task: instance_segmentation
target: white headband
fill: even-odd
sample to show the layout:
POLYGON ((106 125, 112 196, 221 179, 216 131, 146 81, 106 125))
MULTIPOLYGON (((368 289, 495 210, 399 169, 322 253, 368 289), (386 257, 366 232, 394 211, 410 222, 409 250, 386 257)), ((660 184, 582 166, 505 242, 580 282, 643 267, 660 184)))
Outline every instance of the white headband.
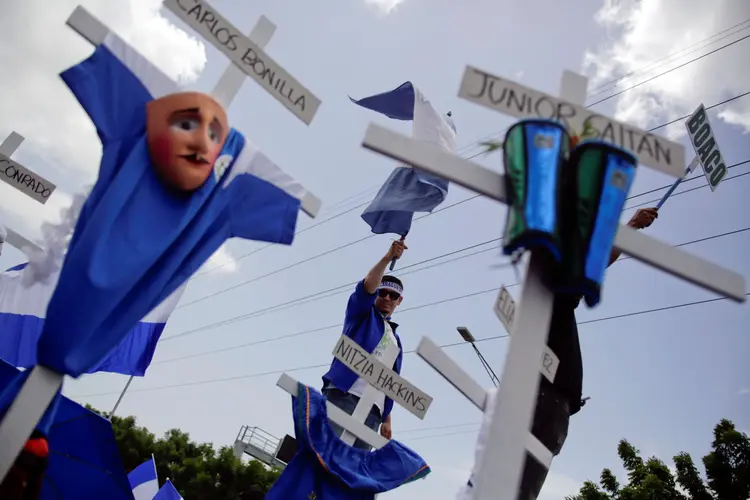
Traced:
POLYGON ((403 289, 398 283, 391 281, 383 281, 378 288, 381 289, 390 289, 395 291, 401 294, 403 293, 403 289))

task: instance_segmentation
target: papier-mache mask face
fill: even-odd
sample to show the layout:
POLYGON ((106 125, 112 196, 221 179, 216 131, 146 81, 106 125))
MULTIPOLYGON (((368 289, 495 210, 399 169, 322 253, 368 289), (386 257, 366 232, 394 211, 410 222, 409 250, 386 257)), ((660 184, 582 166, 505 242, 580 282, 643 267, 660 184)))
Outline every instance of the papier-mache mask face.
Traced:
POLYGON ((201 187, 211 174, 216 160, 230 131, 225 110, 217 101, 208 95, 196 92, 185 92, 169 95, 152 101, 147 104, 147 121, 146 125, 147 141, 151 159, 161 180, 170 188, 181 191, 191 192, 201 187))

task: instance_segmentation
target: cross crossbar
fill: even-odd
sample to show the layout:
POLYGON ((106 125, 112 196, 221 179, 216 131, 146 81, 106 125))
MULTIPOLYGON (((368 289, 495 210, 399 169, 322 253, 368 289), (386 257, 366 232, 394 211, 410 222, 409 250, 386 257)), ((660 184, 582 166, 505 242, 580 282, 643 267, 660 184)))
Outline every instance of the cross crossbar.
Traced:
MULTIPOLYGON (((329 402, 327 402, 326 407, 329 420, 344 428, 354 436, 362 440, 375 448, 382 448, 389 441, 369 428, 361 421, 343 411, 329 402)), ((276 385, 284 390, 294 397, 298 397, 298 386, 299 382, 284 372, 279 378, 276 385)))
MULTIPOLYGON (((442 376, 480 410, 484 412, 486 408, 487 398, 487 391, 443 351, 440 347, 427 337, 423 337, 417 347, 416 354, 426 362, 442 376)), ((553 457, 551 452, 529 431, 526 448, 544 467, 549 468, 553 457)))
MULTIPOLYGON (((375 124, 369 124, 362 145, 366 148, 403 163, 446 179, 459 185, 500 202, 506 203, 505 182, 502 174, 488 169, 476 163, 446 152, 434 145, 418 141, 375 124)), ((738 302, 744 302, 746 298, 745 280, 743 276, 696 256, 641 233, 625 225, 620 225, 613 247, 624 253, 669 273, 679 276, 697 285, 726 296, 738 302)))

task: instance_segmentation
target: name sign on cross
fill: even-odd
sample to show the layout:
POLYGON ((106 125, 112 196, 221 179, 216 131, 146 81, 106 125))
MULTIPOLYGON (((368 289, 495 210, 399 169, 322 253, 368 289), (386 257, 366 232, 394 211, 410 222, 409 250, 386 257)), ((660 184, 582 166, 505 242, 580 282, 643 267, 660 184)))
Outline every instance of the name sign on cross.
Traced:
MULTIPOLYGON (((494 310, 496 314, 505 327, 509 335, 513 335, 513 322, 516 306, 515 302, 513 298, 504 286, 502 286, 494 306, 494 310)), ((550 383, 554 383, 555 376, 560 363, 559 359, 549 347, 545 345, 541 360, 541 372, 550 383)))
POLYGON ((434 399, 422 391, 379 361, 346 335, 342 335, 334 348, 333 356, 340 361, 375 388, 422 420, 434 399))
POLYGON ((704 105, 702 103, 685 123, 688 134, 693 147, 702 167, 709 186, 712 192, 714 191, 719 184, 725 177, 727 173, 727 169, 722 155, 715 140, 704 105))
POLYGON ((40 203, 45 204, 57 186, 40 175, 33 172, 10 158, 11 156, 24 140, 23 136, 13 131, 3 142, 0 146, 0 179, 40 203))
POLYGON ((676 177, 682 176, 685 168, 685 153, 682 145, 604 116, 595 113, 581 105, 574 104, 488 73, 468 65, 465 71, 458 96, 494 110, 520 119, 537 118, 556 120, 564 124, 571 134, 582 133, 586 125, 590 126, 595 138, 615 144, 633 153, 640 163, 676 177))
POLYGON ((256 44, 244 35, 204 0, 164 0, 165 7, 199 33, 270 94, 308 126, 313 120, 321 101, 269 56, 256 44))

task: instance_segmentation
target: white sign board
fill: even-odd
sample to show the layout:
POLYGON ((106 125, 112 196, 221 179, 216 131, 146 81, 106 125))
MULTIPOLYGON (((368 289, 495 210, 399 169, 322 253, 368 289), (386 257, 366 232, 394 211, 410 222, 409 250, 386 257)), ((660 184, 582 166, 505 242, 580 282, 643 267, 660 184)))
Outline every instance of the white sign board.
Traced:
POLYGON ((340 361, 375 388, 419 418, 423 419, 432 402, 433 398, 420 390, 376 359, 346 335, 342 335, 336 345, 333 352, 334 357, 340 361))
MULTIPOLYGON (((494 310, 496 314, 505 327, 509 335, 511 335, 514 315, 516 310, 515 301, 503 285, 494 306, 494 310)), ((548 379, 550 383, 553 383, 559 364, 559 359, 549 347, 545 344, 541 362, 541 373, 548 379)))
POLYGON ((494 305, 494 311, 509 333, 511 330, 511 326, 513 322, 513 318, 515 311, 515 303, 505 286, 502 286, 494 305))
POLYGON ((680 177, 684 174, 685 156, 684 147, 680 144, 598 114, 584 107, 501 78, 467 65, 458 95, 463 98, 497 111, 520 119, 530 119, 534 118, 556 120, 566 126, 571 134, 581 134, 586 124, 590 125, 596 134, 596 139, 612 143, 629 151, 637 157, 639 163, 661 171, 675 177, 680 177))
POLYGON ((696 154, 699 159, 709 186, 713 192, 721 181, 726 177, 727 169, 723 158, 714 137, 706 111, 702 103, 685 123, 687 131, 696 154))
POLYGON ((0 154, 0 179, 37 201, 44 205, 56 188, 56 186, 39 175, 27 169, 3 154, 0 154))
POLYGON ((264 51, 238 30, 206 2, 202 0, 164 0, 164 6, 209 41, 249 76, 306 124, 310 124, 319 106, 321 101, 285 70, 268 56, 264 51))

